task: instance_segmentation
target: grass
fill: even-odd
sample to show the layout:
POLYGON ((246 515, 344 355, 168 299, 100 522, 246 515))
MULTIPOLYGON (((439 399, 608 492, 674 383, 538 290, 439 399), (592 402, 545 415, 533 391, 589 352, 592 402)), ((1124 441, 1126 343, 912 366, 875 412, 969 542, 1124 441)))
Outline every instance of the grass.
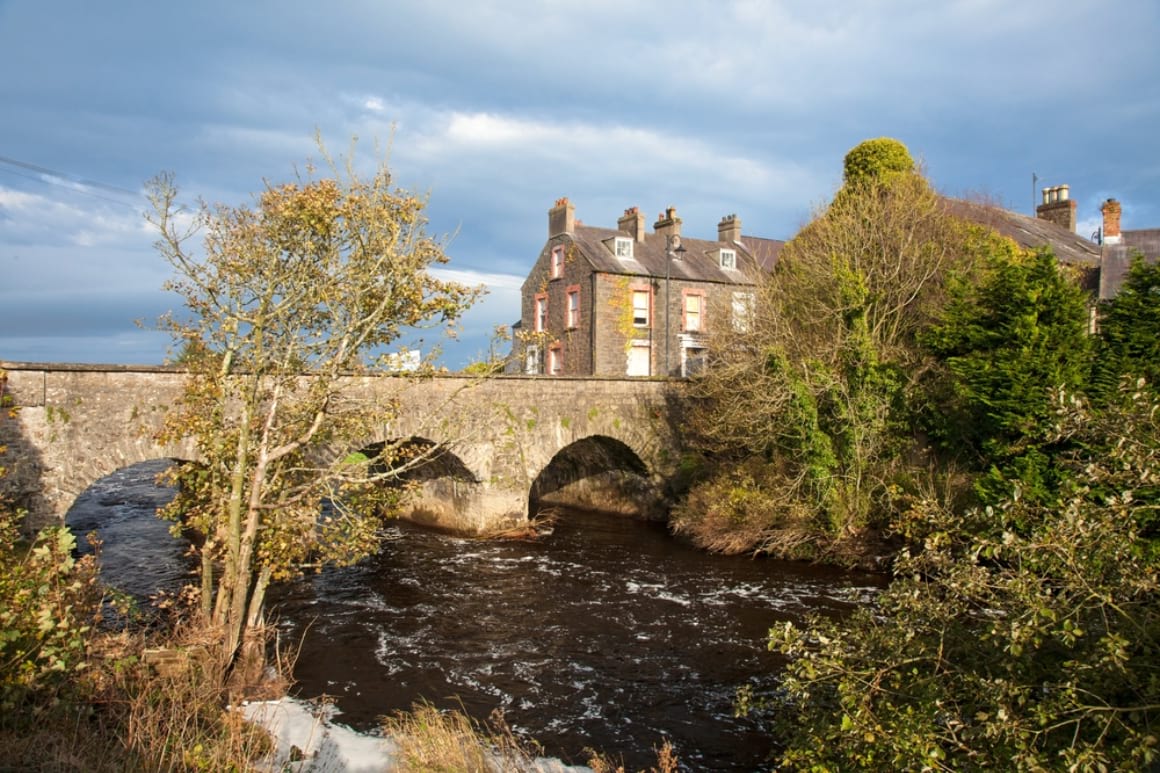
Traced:
MULTIPOLYGON (((179 665, 160 672, 141 658, 149 642, 142 633, 102 633, 93 636, 88 666, 67 690, 27 695, 18 711, 10 711, 0 718, 0 770, 75 771, 250 771, 271 746, 266 732, 243 721, 238 712, 222 708, 229 705, 229 691, 223 687, 225 677, 209 658, 178 658, 179 665)), ((188 633, 168 635, 167 649, 174 652, 196 652, 199 642, 188 633)))
MULTIPOLYGON (((517 737, 496 710, 487 723, 477 723, 460 711, 443 712, 427 703, 415 705, 410 712, 399 712, 384 720, 383 730, 397 746, 396 770, 402 773, 518 773, 537 770, 536 760, 544 754, 536 742, 517 737)), ((671 745, 667 740, 657 752, 657 765, 641 773, 678 773, 678 759, 671 745)), ((605 756, 591 753, 587 764, 597 773, 626 773, 625 766, 605 756)))
POLYGON ((461 712, 442 712, 429 704, 417 704, 410 712, 400 712, 384 720, 384 731, 397 746, 397 770, 401 773, 494 773, 498 771, 530 771, 541 750, 537 744, 516 737, 497 712, 487 725, 478 724, 461 712))

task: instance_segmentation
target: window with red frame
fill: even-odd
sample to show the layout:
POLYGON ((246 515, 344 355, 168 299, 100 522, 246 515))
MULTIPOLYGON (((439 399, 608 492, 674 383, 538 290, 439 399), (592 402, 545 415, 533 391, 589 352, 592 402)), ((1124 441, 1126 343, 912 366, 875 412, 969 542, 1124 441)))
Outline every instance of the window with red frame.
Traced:
POLYGON ((561 375, 563 368, 563 350, 561 344, 557 343, 549 347, 548 354, 548 366, 547 370, 550 375, 561 375))
POLYGON ((650 321, 651 292, 647 289, 636 289, 632 289, 633 325, 636 327, 649 327, 650 321))

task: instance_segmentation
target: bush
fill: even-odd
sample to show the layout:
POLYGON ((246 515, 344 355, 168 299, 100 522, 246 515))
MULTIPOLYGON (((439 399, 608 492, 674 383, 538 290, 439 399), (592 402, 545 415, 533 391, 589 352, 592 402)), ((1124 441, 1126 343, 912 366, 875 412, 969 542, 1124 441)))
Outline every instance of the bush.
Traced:
POLYGON ((915 164, 904 143, 892 138, 882 137, 863 141, 848 152, 844 159, 844 181, 850 185, 856 185, 871 180, 885 180, 895 174, 915 172, 915 164))
POLYGON ((1148 770, 1155 764, 1160 700, 1160 559, 1140 528, 1156 519, 1156 497, 1137 498, 1135 491, 1154 492, 1160 469, 1160 403, 1145 390, 1132 390, 1105 415, 1092 415, 1080 401, 1057 396, 1058 434, 1088 450, 1066 459, 1074 479, 1058 506, 1048 509, 1019 498, 960 515, 928 502, 910 520, 924 539, 923 552, 898 558, 895 581, 873 604, 842 621, 813 618, 804 630, 790 624, 771 631, 771 648, 793 659, 783 684, 789 704, 781 713, 782 765, 788 769, 892 770, 1148 770))
POLYGON ((0 710, 6 713, 22 709, 31 702, 52 701, 61 692, 71 689, 78 673, 87 667, 87 645, 101 600, 94 559, 90 556, 78 560, 73 557, 76 538, 63 526, 42 531, 31 545, 23 545, 19 538, 20 514, 0 504, 0 710))

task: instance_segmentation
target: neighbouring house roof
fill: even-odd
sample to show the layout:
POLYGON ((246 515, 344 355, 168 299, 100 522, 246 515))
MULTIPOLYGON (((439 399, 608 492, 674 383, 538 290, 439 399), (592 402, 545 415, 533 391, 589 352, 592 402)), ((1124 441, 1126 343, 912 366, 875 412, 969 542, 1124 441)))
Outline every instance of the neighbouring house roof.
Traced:
POLYGON ((1049 247, 1059 262, 1076 268, 1080 271, 1079 283, 1086 291, 1095 292, 1102 286, 1101 249, 1099 245, 1056 223, 1042 218, 1023 215, 998 206, 962 200, 947 198, 951 213, 961 218, 990 228, 1013 241, 1023 249, 1034 249, 1049 247))
POLYGON ((664 234, 646 233, 641 241, 633 241, 633 259, 618 258, 614 251, 614 238, 630 238, 623 231, 577 224, 571 237, 579 255, 586 259, 595 271, 614 274, 659 277, 669 275, 672 279, 733 284, 752 284, 756 271, 772 265, 783 242, 770 239, 742 236, 740 243, 727 243, 682 236, 680 242, 685 251, 681 255, 681 259, 669 261, 666 251, 668 242, 664 234), (720 249, 732 249, 736 251, 736 270, 723 269, 720 265, 720 249))
POLYGON ((1160 228, 1150 229, 1128 230, 1122 231, 1122 244, 1126 245, 1130 250, 1138 251, 1148 260, 1154 261, 1160 258, 1160 228))
POLYGON ((762 270, 768 273, 772 271, 776 264, 781 250, 785 246, 786 241, 759 237, 754 237, 742 235, 742 244, 755 259, 762 270))
POLYGON ((1160 229, 1141 229, 1121 231, 1121 241, 1113 244, 1105 242, 1102 246, 1103 257, 1099 283, 1099 300, 1108 300, 1115 297, 1122 287, 1134 255, 1141 254, 1146 261, 1153 262, 1160 261, 1160 229))
POLYGON ((991 228, 1000 234, 1015 241, 1022 248, 1033 249, 1049 245, 1058 260, 1066 264, 1094 268, 1099 266, 1101 257, 1101 246, 1051 221, 1024 215, 996 206, 956 199, 947 199, 951 212, 957 216, 991 228))

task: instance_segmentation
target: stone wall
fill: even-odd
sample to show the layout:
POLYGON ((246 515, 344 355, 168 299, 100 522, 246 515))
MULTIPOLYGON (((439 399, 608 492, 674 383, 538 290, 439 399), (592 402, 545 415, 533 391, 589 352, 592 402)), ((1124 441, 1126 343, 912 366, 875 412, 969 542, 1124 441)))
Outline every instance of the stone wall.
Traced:
MULTIPOLYGON (((418 437, 444 446, 470 473, 471 480, 425 482, 414 513, 449 528, 480 532, 526 520, 529 493, 554 457, 588 438, 604 438, 622 445, 636 457, 649 487, 657 492, 676 466, 680 451, 680 384, 624 379, 528 377, 498 377, 481 381, 458 377, 424 379, 386 376, 349 379, 342 393, 345 400, 399 400, 399 418, 370 437, 349 438, 346 447, 329 449, 330 454, 344 454, 381 442, 418 437)), ((100 478, 126 466, 155 458, 195 459, 192 443, 161 447, 153 440, 167 406, 177 399, 184 375, 166 368, 0 363, 8 375, 7 391, 19 410, 14 418, 0 422, 0 443, 9 445, 6 462, 12 473, 0 482, 21 505, 27 507, 34 526, 62 519, 77 495, 100 478)), ((573 466, 582 474, 599 475, 610 471, 593 467, 582 455, 573 466)))

